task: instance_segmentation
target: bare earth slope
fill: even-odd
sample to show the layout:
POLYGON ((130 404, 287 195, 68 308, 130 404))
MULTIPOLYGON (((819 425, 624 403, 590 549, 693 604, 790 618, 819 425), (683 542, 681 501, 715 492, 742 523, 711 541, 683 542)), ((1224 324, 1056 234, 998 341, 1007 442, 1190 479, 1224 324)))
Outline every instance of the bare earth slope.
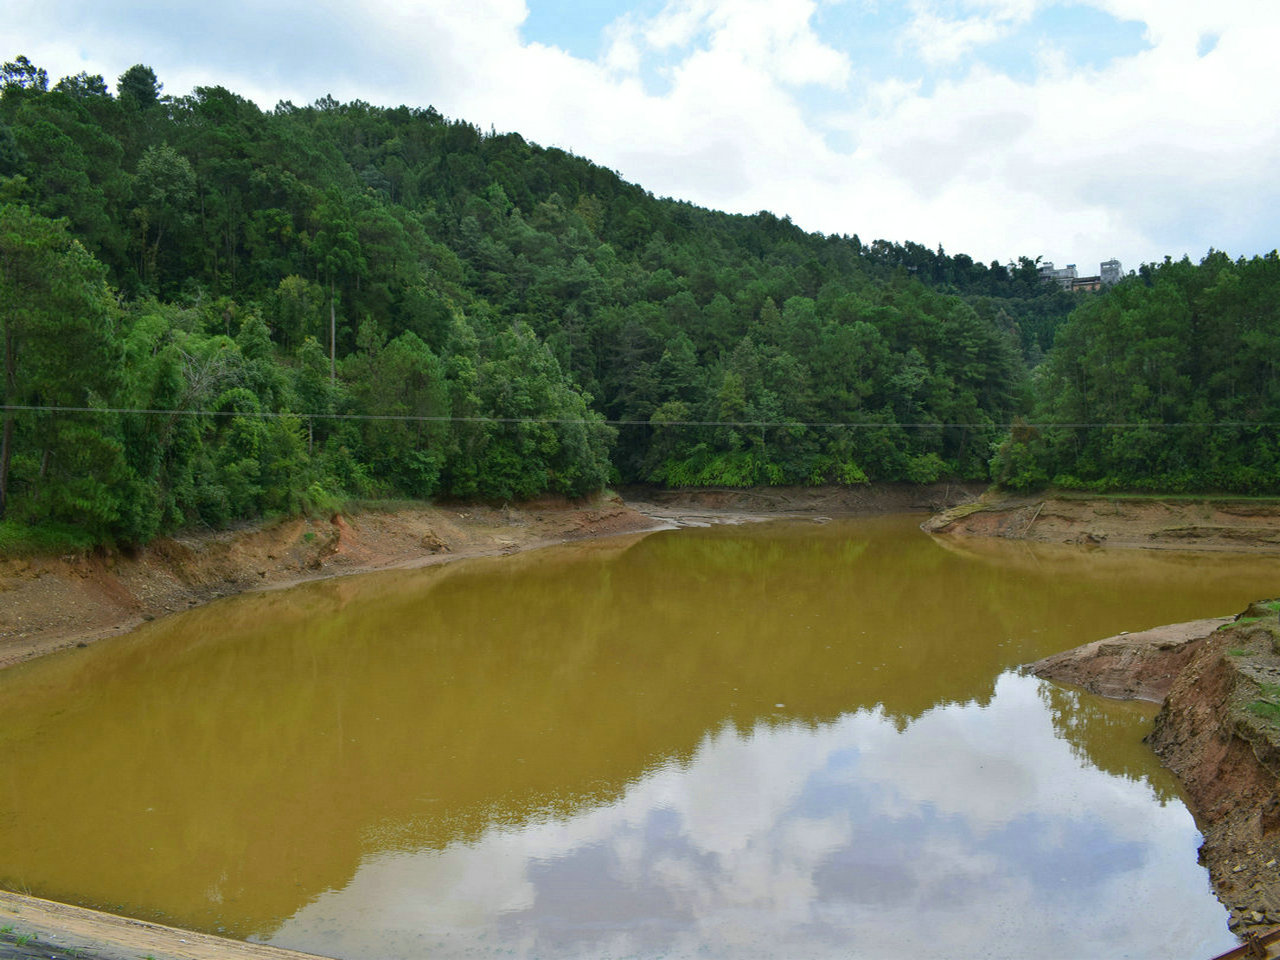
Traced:
POLYGON ((508 553, 565 541, 687 525, 740 522, 786 516, 810 517, 940 509, 977 496, 979 488, 941 484, 933 486, 877 485, 855 488, 768 488, 760 490, 704 489, 689 491, 628 490, 631 504, 613 495, 576 503, 552 498, 509 506, 408 504, 325 518, 298 518, 232 530, 159 539, 133 554, 107 553, 30 558, 0 558, 0 668, 62 648, 125 632, 141 623, 227 595, 389 567, 432 564, 467 557, 508 553))
POLYGON ((1156 549, 1246 552, 1280 552, 1280 502, 1230 499, 1176 500, 1149 498, 1091 498, 1071 496, 1017 497, 987 495, 973 502, 937 514, 922 526, 926 531, 937 534, 1156 549))
POLYGON ((1090 643, 1027 665, 1025 671, 1040 677, 1081 687, 1093 693, 1115 699, 1134 699, 1162 703, 1179 675, 1209 636, 1221 626, 1232 622, 1232 618, 1212 618, 1159 627, 1135 633, 1126 633, 1090 643))
POLYGON ((1254 605, 1229 627, 1214 633, 1199 649, 1173 685, 1148 740, 1159 757, 1182 781, 1205 839, 1201 854, 1219 898, 1232 912, 1232 928, 1264 932, 1280 925, 1280 701, 1280 626, 1274 605, 1254 605))
POLYGON ((59 649, 127 631, 141 622, 231 594, 399 565, 421 565, 466 557, 512 552, 566 540, 654 529, 663 524, 627 506, 615 497, 579 503, 545 499, 513 507, 413 505, 322 519, 299 518, 224 532, 160 539, 131 555, 104 553, 23 559, 0 559, 0 667, 59 649))

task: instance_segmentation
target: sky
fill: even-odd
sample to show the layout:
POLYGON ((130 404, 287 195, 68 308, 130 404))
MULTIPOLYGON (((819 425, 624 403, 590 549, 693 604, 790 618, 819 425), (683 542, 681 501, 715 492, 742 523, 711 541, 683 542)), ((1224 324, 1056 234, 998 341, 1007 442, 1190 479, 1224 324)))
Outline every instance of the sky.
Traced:
POLYGON ((607 0, 579 3, 562 0, 241 0, 203 1, 0 0, 6 61, 22 53, 56 79, 83 71, 114 80, 135 62, 152 66, 168 94, 183 95, 199 85, 222 85, 270 110, 281 99, 304 105, 326 95, 384 105, 433 106, 444 115, 584 156, 661 195, 739 214, 768 210, 812 231, 920 243, 987 262, 1030 255, 1096 275, 1100 261, 1119 257, 1125 267, 1217 249, 1239 257, 1275 250, 1280 212, 1280 2, 1269 0, 607 0))

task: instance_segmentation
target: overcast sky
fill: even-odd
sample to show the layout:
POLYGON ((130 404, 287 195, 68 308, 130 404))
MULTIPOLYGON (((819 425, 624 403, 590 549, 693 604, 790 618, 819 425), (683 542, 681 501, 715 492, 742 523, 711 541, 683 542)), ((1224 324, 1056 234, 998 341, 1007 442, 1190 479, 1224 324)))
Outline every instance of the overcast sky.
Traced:
POLYGON ((23 53, 55 79, 84 70, 114 80, 134 62, 152 66, 169 94, 186 94, 196 85, 221 84, 269 109, 280 99, 306 104, 326 94, 384 105, 433 105, 444 114, 587 156, 654 192, 733 212, 774 211, 810 230, 923 243, 990 262, 1028 254, 1096 273, 1099 261, 1118 256, 1127 268, 1168 255, 1198 259, 1212 246, 1236 256, 1266 253, 1280 244, 1280 2, 1271 0, 705 0, 367 0, 359 4, 332 0, 139 0, 130 4, 82 0, 0 0, 6 60, 23 53))

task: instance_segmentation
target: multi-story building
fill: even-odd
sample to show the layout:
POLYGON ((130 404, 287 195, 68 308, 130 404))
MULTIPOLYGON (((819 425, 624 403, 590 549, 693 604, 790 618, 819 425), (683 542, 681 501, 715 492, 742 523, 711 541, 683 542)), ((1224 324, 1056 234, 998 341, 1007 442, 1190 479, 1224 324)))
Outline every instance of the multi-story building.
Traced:
POLYGON ((1100 275, 1080 278, 1075 264, 1070 264, 1063 268, 1056 268, 1051 260, 1040 263, 1038 270, 1041 279, 1058 283, 1065 291, 1096 291, 1119 282, 1122 277, 1120 261, 1113 259, 1100 263, 1100 275))
POLYGON ((1063 268, 1055 268, 1052 261, 1045 261, 1040 264, 1038 271, 1041 280, 1050 280, 1056 282, 1066 290, 1071 290, 1073 282, 1077 279, 1076 264, 1070 264, 1063 268))

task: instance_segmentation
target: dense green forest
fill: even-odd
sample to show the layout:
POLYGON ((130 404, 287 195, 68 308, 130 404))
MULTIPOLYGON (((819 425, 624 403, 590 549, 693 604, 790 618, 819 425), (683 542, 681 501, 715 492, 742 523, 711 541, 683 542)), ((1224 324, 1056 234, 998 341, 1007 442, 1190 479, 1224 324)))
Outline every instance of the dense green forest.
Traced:
POLYGON ((220 86, 169 97, 149 67, 133 66, 114 85, 85 74, 56 81, 20 56, 0 75, 0 319, 4 340, 0 523, 63 533, 82 542, 138 543, 177 527, 330 507, 352 497, 527 498, 547 491, 576 497, 616 481, 685 485, 974 480, 1114 486, 1151 482, 1252 489, 1277 487, 1274 448, 1242 453, 1261 427, 1198 434, 1036 427, 1023 422, 1266 420, 1274 387, 1275 259, 1235 264, 1223 257, 1144 270, 1107 294, 1069 294, 1039 280, 1035 259, 989 265, 915 244, 807 233, 772 214, 729 215, 658 197, 587 160, 419 109, 320 100, 306 107, 281 102, 269 113, 220 86))
POLYGON ((1053 350, 1032 374, 1034 406, 1029 423, 1016 423, 992 464, 994 479, 1010 487, 1036 487, 1051 481, 1061 486, 1103 491, 1222 492, 1255 494, 1280 492, 1280 257, 1275 253, 1238 262, 1212 250, 1197 266, 1186 260, 1146 266, 1103 296, 1086 299, 1059 329, 1053 350))

